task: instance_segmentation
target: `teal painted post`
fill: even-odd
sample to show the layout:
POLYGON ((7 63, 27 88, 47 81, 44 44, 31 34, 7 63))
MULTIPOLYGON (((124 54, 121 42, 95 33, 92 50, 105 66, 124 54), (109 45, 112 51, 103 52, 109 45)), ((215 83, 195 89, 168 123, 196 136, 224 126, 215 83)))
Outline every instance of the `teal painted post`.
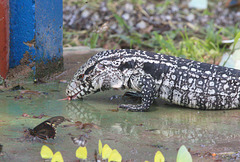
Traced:
POLYGON ((30 60, 28 64, 32 66, 36 78, 41 78, 46 76, 52 73, 63 69, 63 56, 62 43, 63 25, 62 0, 28 0, 24 1, 16 0, 11 0, 10 3, 10 63, 9 61, 10 69, 20 64, 20 60, 24 57, 30 60))

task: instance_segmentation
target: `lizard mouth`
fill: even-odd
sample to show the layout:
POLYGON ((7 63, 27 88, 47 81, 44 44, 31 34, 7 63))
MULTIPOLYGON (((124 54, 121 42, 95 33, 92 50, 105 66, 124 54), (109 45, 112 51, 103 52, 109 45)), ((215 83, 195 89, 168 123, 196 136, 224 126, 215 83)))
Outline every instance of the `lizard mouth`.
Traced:
POLYGON ((75 100, 79 98, 77 96, 80 92, 77 93, 71 96, 67 96, 67 99, 70 100, 75 100))

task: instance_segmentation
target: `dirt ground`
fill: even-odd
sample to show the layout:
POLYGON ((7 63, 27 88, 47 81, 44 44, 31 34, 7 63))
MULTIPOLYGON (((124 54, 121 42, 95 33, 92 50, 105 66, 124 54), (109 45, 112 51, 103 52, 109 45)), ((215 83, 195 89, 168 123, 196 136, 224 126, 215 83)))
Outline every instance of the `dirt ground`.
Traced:
POLYGON ((59 80, 63 80, 65 79, 70 80, 78 69, 84 63, 92 56, 99 52, 105 50, 103 49, 91 49, 87 47, 75 47, 71 48, 65 48, 63 55, 64 59, 64 71, 60 74, 50 79, 59 80))
MULTIPOLYGON (((60 72, 52 74, 49 76, 44 78, 40 78, 41 81, 47 82, 52 81, 57 81, 55 80, 66 82, 72 78, 74 74, 83 63, 85 62, 92 56, 98 52, 102 51, 104 49, 91 49, 87 47, 73 47, 69 48, 65 48, 63 53, 64 63, 64 70, 60 72)), ((30 68, 34 65, 26 65, 30 63, 25 61, 27 56, 22 59, 21 64, 21 65, 11 69, 10 68, 4 85, 0 85, 0 89, 7 89, 17 85, 21 85, 25 83, 24 82, 28 81, 29 82, 34 81, 34 77, 33 70, 30 68)))
MULTIPOLYGON (((153 106, 152 111, 145 113, 131 113, 124 111, 120 111, 116 113, 110 110, 117 107, 118 101, 108 101, 112 94, 97 94, 90 97, 83 102, 70 102, 66 101, 60 102, 56 100, 65 97, 64 93, 66 84, 58 84, 53 85, 49 84, 46 86, 43 84, 37 86, 30 84, 36 90, 46 91, 50 94, 47 98, 43 97, 21 100, 15 100, 11 97, 18 92, 8 91, 2 94, 2 99, 5 103, 1 109, 0 115, 6 116, 6 121, 10 121, 14 120, 18 125, 19 121, 15 118, 20 116, 23 112, 28 114, 32 113, 37 114, 42 113, 56 115, 57 111, 62 110, 62 114, 77 120, 85 120, 97 123, 102 127, 90 144, 89 148, 95 148, 98 139, 102 138, 113 146, 117 146, 124 157, 130 159, 136 156, 135 150, 138 149, 138 154, 144 160, 158 149, 163 150, 164 155, 169 158, 174 159, 177 154, 177 149, 183 144, 192 149, 191 153, 195 161, 229 161, 233 161, 240 157, 238 152, 240 144, 239 127, 239 119, 240 113, 238 110, 226 111, 200 111, 181 108, 163 104, 159 101, 153 106), (11 120, 8 119, 9 110, 15 114, 11 120)), ((80 66, 89 58, 103 49, 90 49, 87 47, 77 47, 73 48, 66 48, 63 53, 64 61, 64 71, 51 75, 50 78, 42 78, 47 82, 65 82, 69 81, 80 66)), ((27 83, 33 83, 32 71, 30 67, 26 65, 20 65, 20 66, 10 70, 6 83, 8 89, 16 85, 23 85, 27 83)), ((34 157, 39 159, 39 149, 40 145, 35 145, 29 144, 28 148, 35 148, 34 157)), ((65 143, 57 141, 57 147, 67 151, 65 143)), ((21 129, 21 126, 13 124, 12 130, 16 130, 21 129)), ((65 138, 64 133, 59 133, 59 140, 65 138)), ((72 158, 70 153, 65 152, 65 158, 72 158)), ((8 149, 8 144, 2 143, 8 149)), ((70 150, 74 148, 70 145, 68 145, 70 150)), ((20 147, 19 151, 24 150, 20 147)), ((14 144, 14 150, 17 150, 14 144)), ((0 89, 5 87, 3 85, 0 89)), ((8 138, 10 136, 3 136, 8 138)), ((23 156, 22 152, 19 153, 23 156)))

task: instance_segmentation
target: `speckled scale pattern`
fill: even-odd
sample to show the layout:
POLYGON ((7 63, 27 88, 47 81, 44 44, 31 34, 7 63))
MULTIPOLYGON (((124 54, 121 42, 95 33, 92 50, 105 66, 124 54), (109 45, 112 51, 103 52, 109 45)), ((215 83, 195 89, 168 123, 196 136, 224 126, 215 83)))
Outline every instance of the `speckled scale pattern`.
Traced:
POLYGON ((144 51, 129 49, 120 49, 118 50, 109 50, 98 53, 89 59, 76 73, 66 89, 66 95, 72 98, 81 98, 87 95, 112 88, 117 89, 130 89, 134 90, 142 95, 142 103, 139 105, 134 105, 128 104, 118 106, 132 111, 147 111, 155 98, 159 97, 169 102, 186 107, 200 109, 230 109, 239 108, 239 93, 240 70, 209 64, 167 55, 144 51))

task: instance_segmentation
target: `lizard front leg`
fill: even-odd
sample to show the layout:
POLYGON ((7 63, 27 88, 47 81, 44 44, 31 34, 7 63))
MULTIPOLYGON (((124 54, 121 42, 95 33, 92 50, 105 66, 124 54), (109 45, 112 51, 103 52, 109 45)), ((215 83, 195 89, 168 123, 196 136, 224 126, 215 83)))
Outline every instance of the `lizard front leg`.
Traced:
POLYGON ((118 107, 131 111, 147 111, 153 102, 156 95, 155 85, 152 77, 148 75, 146 76, 141 76, 140 78, 139 87, 141 87, 141 89, 140 93, 142 98, 141 100, 141 104, 134 105, 130 104, 122 104, 118 107))

